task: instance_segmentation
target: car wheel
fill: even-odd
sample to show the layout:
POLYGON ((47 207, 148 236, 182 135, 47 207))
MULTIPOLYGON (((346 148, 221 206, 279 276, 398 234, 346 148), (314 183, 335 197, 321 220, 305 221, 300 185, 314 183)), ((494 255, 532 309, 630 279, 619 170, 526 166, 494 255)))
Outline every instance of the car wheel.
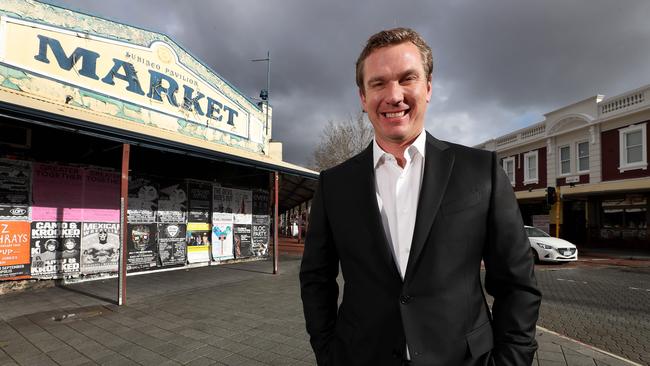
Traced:
POLYGON ((534 262, 538 264, 540 263, 540 260, 539 255, 535 249, 533 248, 531 248, 532 253, 534 258, 534 262))

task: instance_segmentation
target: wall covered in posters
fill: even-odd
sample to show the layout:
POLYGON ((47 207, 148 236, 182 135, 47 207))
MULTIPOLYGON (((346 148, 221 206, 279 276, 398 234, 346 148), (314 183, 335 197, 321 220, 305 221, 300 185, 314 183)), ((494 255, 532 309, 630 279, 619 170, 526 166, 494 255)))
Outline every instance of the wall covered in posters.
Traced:
POLYGON ((31 164, 27 162, 10 160, 0 159, 0 220, 21 220, 25 221, 30 219, 31 189, 31 164))
MULTIPOLYGON (((17 214, 2 222, 0 241, 0 279, 30 278, 41 279, 73 278, 80 276, 114 273, 118 271, 120 247, 119 200, 120 174, 108 169, 6 160, 0 160, 0 199, 0 212, 6 213, 14 208, 17 214), (17 218, 28 218, 23 221, 15 221, 17 218), (34 203, 30 207, 30 196, 34 203)), ((268 191, 250 190, 223 187, 209 182, 192 180, 172 181, 137 175, 131 178, 129 189, 127 252, 127 268, 129 272, 150 270, 164 266, 182 266, 188 263, 202 263, 268 255, 269 233, 268 191)))
POLYGON ((31 274, 33 278, 45 279, 60 278, 78 276, 80 273, 80 250, 81 228, 80 222, 51 222, 33 221, 31 225, 31 274))
POLYGON ((30 223, 26 221, 0 221, 0 279, 17 278, 25 278, 30 276, 30 223))

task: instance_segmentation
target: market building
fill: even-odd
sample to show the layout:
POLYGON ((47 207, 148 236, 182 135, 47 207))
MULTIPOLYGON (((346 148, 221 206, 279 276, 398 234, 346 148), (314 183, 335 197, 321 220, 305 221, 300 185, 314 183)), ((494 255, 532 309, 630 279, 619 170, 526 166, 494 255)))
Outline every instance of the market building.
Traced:
POLYGON ((62 279, 68 281, 114 275, 205 265, 272 256, 276 247, 279 213, 311 199, 318 173, 283 161, 281 143, 271 140, 273 121, 268 101, 255 102, 165 35, 36 1, 8 0, 0 2, 0 280, 62 279))
POLYGON ((650 221, 650 173, 648 169, 650 132, 650 85, 608 98, 597 95, 547 113, 543 121, 485 142, 476 147, 495 151, 515 191, 525 224, 539 227, 554 236, 559 232, 559 236, 583 247, 599 247, 650 250, 650 239, 648 225, 650 221), (555 191, 556 203, 547 195, 555 191))

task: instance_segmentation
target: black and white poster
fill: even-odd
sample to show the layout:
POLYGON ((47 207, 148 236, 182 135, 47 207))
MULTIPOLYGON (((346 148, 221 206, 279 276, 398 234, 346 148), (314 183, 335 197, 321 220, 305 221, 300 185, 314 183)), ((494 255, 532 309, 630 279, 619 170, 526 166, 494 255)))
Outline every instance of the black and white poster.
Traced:
POLYGON ((162 266, 183 265, 186 263, 186 224, 158 224, 158 249, 160 261, 162 266))
POLYGON ((185 223, 187 219, 187 201, 186 184, 183 182, 167 182, 159 186, 158 195, 157 222, 166 223, 185 223))
POLYGON ((252 198, 253 198, 252 234, 252 254, 259 257, 268 255, 269 240, 270 236, 269 192, 265 190, 254 190, 252 198))
POLYGON ((0 159, 0 220, 29 220, 29 215, 31 196, 31 165, 29 162, 0 159))
POLYGON ((81 224, 78 222, 44 222, 38 221, 31 223, 31 274, 33 278, 45 279, 69 277, 80 275, 80 254, 81 224))
POLYGON ((128 214, 128 223, 151 223, 156 222, 156 214, 158 207, 158 184, 150 179, 145 177, 132 176, 129 181, 128 214))
POLYGON ((189 181, 188 186, 188 204, 189 208, 188 217, 188 222, 206 223, 210 223, 210 212, 212 197, 212 184, 208 182, 193 181, 189 181))
POLYGON ((269 242, 270 234, 270 217, 267 215, 253 215, 252 232, 252 248, 251 246, 252 255, 260 257, 268 255, 269 242))
POLYGON ((237 260, 237 258, 244 258, 249 257, 253 255, 252 250, 251 229, 251 225, 242 225, 234 224, 233 246, 234 256, 237 260))
POLYGON ((127 241, 128 245, 127 250, 127 272, 147 270, 157 267, 157 246, 156 242, 157 224, 128 224, 128 236, 127 241))
POLYGON ((84 275, 89 274, 118 272, 120 245, 120 224, 114 223, 89 222, 82 224, 81 251, 81 271, 84 275))

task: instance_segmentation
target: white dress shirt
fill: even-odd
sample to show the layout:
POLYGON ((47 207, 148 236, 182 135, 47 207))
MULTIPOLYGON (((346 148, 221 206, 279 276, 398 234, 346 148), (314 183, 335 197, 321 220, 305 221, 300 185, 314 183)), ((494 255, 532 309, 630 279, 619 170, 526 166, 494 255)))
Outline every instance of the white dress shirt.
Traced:
POLYGON ((418 201, 422 182, 425 153, 426 132, 423 130, 413 143, 404 152, 405 164, 403 168, 399 166, 395 157, 382 149, 374 139, 373 144, 373 157, 375 173, 376 196, 384 230, 388 241, 392 248, 395 260, 403 280, 406 271, 415 224, 418 201))

